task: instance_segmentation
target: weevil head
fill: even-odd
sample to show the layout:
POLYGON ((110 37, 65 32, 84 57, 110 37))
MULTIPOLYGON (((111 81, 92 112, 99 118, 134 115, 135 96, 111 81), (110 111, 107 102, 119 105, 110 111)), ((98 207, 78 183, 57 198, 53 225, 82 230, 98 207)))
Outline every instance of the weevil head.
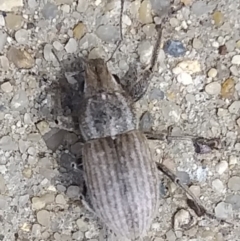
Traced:
POLYGON ((122 89, 113 76, 109 71, 106 63, 103 59, 97 58, 99 59, 92 59, 88 60, 84 63, 85 67, 85 77, 84 94, 87 96, 92 96, 101 92, 110 93, 122 91, 122 89))

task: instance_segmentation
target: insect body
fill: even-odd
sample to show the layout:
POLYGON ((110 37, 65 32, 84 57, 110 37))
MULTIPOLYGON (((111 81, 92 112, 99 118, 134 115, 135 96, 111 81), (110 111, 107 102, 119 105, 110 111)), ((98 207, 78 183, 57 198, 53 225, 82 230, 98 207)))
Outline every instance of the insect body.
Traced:
POLYGON ((134 240, 134 239, 143 237, 147 232, 156 213, 158 207, 159 191, 158 169, 152 159, 147 143, 146 137, 137 129, 136 120, 131 104, 131 99, 109 72, 105 62, 101 59, 94 59, 86 63, 85 74, 85 82, 83 98, 80 117, 80 129, 85 141, 83 148, 83 165, 85 176, 86 184, 92 206, 96 214, 107 227, 120 237, 134 240))

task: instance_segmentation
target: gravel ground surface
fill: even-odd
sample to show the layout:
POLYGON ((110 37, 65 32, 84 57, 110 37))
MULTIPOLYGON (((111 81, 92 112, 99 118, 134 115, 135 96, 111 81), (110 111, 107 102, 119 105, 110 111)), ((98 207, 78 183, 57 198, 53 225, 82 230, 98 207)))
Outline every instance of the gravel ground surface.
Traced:
MULTIPOLYGON (((100 56, 107 60, 113 51, 119 38, 119 22, 120 0, 0 0, 0 93, 1 97, 0 114, 0 240, 8 241, 47 240, 54 241, 89 240, 93 241, 104 240, 105 231, 98 224, 93 215, 86 210, 78 200, 82 189, 82 172, 76 168, 81 146, 76 133, 70 131, 74 126, 69 112, 73 109, 73 99, 77 104, 76 79, 81 79, 81 66, 78 58, 82 56, 93 58, 100 56)), ((156 130, 164 130, 170 125, 174 126, 173 132, 179 134, 192 134, 209 138, 219 136, 224 144, 221 149, 202 155, 196 154, 191 143, 187 141, 175 141, 169 144, 158 141, 149 141, 155 160, 161 161, 178 175, 202 201, 207 208, 221 218, 225 218, 233 222, 233 226, 205 217, 199 217, 186 205, 186 197, 181 190, 164 178, 169 190, 162 200, 158 215, 146 240, 164 241, 187 240, 235 241, 240 240, 239 216, 240 212, 240 143, 239 138, 240 116, 240 17, 240 2, 235 0, 180 0, 186 5, 166 23, 163 35, 162 46, 148 92, 137 104, 138 115, 148 111, 140 123, 146 127, 152 126, 156 130), (191 219, 190 227, 184 230, 184 226, 191 219)), ((125 74, 132 62, 143 68, 149 62, 156 37, 155 24, 159 23, 168 3, 166 0, 125 0, 123 19, 124 41, 109 65, 111 72, 121 77, 125 74)))

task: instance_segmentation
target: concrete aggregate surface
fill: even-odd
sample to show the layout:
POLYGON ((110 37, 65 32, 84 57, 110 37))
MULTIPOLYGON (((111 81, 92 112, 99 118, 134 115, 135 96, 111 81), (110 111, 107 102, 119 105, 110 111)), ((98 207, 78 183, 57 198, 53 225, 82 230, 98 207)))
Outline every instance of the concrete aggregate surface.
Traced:
MULTIPOLYGON (((79 57, 100 58, 108 59, 120 38, 119 27, 120 0, 0 0, 0 150, 0 241, 62 241, 85 240, 93 241, 111 239, 111 235, 81 203, 80 196, 83 191, 83 176, 78 164, 82 144, 74 128, 71 112, 77 106, 78 100, 77 84, 82 78, 82 67, 79 61, 79 57)), ((152 128, 156 131, 166 130, 168 126, 173 125, 173 134, 202 136, 208 138, 220 138, 222 144, 220 149, 201 155, 196 154, 190 141, 184 140, 173 141, 169 143, 162 141, 148 141, 155 160, 162 162, 176 174, 216 217, 228 219, 233 225, 222 223, 206 216, 198 217, 186 203, 186 195, 165 177, 161 176, 168 190, 161 188, 163 195, 157 216, 145 240, 162 241, 240 241, 239 219, 240 215, 240 56, 240 0, 175 0, 174 6, 181 2, 184 6, 165 23, 160 51, 147 94, 135 104, 139 118, 144 113, 140 125, 145 128, 152 128), (187 224, 188 228, 182 228, 187 224)), ((170 3, 166 0, 125 0, 123 15, 123 42, 108 65, 110 70, 121 78, 133 64, 140 68, 146 67, 150 60, 157 33, 155 27, 169 8, 170 3)))

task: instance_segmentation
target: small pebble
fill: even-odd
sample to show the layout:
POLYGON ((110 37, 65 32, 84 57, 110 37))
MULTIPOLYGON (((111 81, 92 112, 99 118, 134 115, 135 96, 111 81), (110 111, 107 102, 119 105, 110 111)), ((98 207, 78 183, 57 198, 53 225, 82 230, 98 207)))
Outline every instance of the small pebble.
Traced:
POLYGON ((138 53, 140 57, 140 62, 144 64, 145 64, 149 63, 152 55, 153 46, 152 46, 151 42, 150 42, 146 40, 142 41, 139 45, 138 49, 138 53))
POLYGON ((87 12, 86 11, 88 7, 89 2, 85 0, 78 0, 77 11, 81 13, 87 12))
POLYGON ((74 27, 73 31, 73 34, 74 38, 78 40, 82 38, 86 32, 87 30, 86 26, 81 22, 80 22, 74 27))
POLYGON ((203 44, 200 39, 196 38, 194 38, 193 41, 192 46, 193 44, 193 48, 198 49, 202 48, 203 46, 203 44))
POLYGON ((14 94, 14 95, 11 101, 11 108, 16 111, 22 111, 28 107, 29 103, 29 101, 25 91, 23 90, 21 90, 14 94))
POLYGON ((10 82, 6 82, 2 84, 1 83, 1 88, 3 92, 8 93, 12 92, 13 91, 13 87, 10 82))
POLYGON ((75 198, 79 197, 80 193, 80 188, 77 186, 69 186, 67 190, 66 195, 70 198, 75 198))
POLYGON ((76 40, 74 38, 70 38, 66 45, 65 44, 65 49, 67 53, 74 53, 76 52, 78 48, 78 44, 76 40))
POLYGON ((47 2, 42 9, 41 14, 42 12, 43 17, 46 19, 52 19, 56 17, 58 12, 58 9, 56 5, 52 3, 48 2, 47 2))
POLYGON ((225 190, 225 188, 223 183, 220 179, 216 179, 212 181, 212 186, 214 190, 220 193, 224 192, 225 190))
POLYGON ((223 24, 224 20, 224 16, 223 16, 222 12, 218 11, 215 11, 213 14, 213 19, 216 26, 219 27, 223 24))
POLYGON ((139 19, 142 24, 148 24, 153 22, 153 20, 151 12, 152 10, 150 0, 144 0, 144 2, 143 0, 139 9, 139 19))
POLYGON ((186 52, 186 49, 180 41, 176 40, 168 40, 164 45, 163 50, 164 48, 165 53, 166 53, 174 57, 177 57, 184 56, 186 52))
POLYGON ((16 41, 20 44, 26 44, 26 43, 28 40, 29 36, 28 31, 24 29, 19 29, 21 30, 16 31, 15 36, 16 41))
POLYGON ((177 77, 177 81, 182 84, 184 85, 188 85, 193 84, 193 81, 191 75, 185 72, 180 73, 177 77))
POLYGON ((217 82, 212 82, 210 83, 205 86, 205 90, 207 94, 212 95, 219 95, 221 92, 221 84, 217 82))
POLYGON ((29 69, 33 67, 35 63, 34 59, 32 57, 29 53, 24 50, 20 50, 15 48, 16 47, 10 47, 10 48, 7 53, 7 57, 9 60, 9 61, 13 62, 16 67, 20 69, 29 69))
POLYGON ((169 241, 175 241, 176 240, 176 236, 174 232, 172 231, 174 230, 169 230, 166 234, 166 240, 169 241))
POLYGON ((0 3, 0 11, 4 11, 11 12, 13 8, 22 7, 23 7, 23 0, 1 0, 0 3))
POLYGON ((37 123, 36 126, 42 136, 49 132, 51 130, 48 123, 45 121, 41 121, 37 123))
MULTIPOLYGON (((229 159, 229 165, 232 166, 237 164, 238 162, 238 157, 234 156, 230 156, 229 159)), ((240 125, 239 125, 240 123, 238 124, 237 122, 238 125, 240 126, 240 125)), ((238 120, 240 121, 240 119, 238 120)))
POLYGON ((190 211, 188 211, 184 209, 181 209, 175 214, 174 219, 174 230, 179 230, 184 229, 184 226, 189 225, 192 220, 192 218, 189 212, 190 211))
POLYGON ((231 114, 240 114, 240 101, 234 101, 229 107, 228 109, 231 114))
POLYGON ((230 178, 228 182, 228 188, 232 190, 233 191, 240 191, 240 177, 238 176, 234 176, 230 178))
POLYGON ((233 209, 238 210, 240 209, 240 195, 238 194, 232 194, 234 195, 230 195, 226 197, 225 202, 231 204, 233 208, 233 209))
POLYGON ((51 224, 50 217, 50 213, 47 211, 45 210, 41 210, 37 212, 37 219, 38 223, 45 227, 48 227, 49 228, 51 224))
POLYGON ((221 89, 221 94, 223 98, 228 98, 232 96, 233 96, 235 89, 234 90, 235 85, 234 80, 231 78, 226 79, 222 84, 221 89))
POLYGON ((29 168, 25 168, 26 169, 23 169, 22 174, 25 178, 29 178, 28 179, 32 177, 32 170, 29 168))
POLYGON ((80 231, 85 232, 88 230, 88 224, 89 226, 88 222, 85 221, 81 218, 76 221, 78 227, 80 231))
POLYGON ((67 202, 62 194, 60 194, 56 196, 56 203, 64 205, 66 205, 67 202))
POLYGON ((224 202, 220 202, 220 204, 219 202, 215 208, 215 213, 218 218, 223 219, 227 219, 232 218, 233 214, 233 209, 231 204, 224 202))
POLYGON ((182 3, 186 6, 191 5, 193 1, 194 0, 181 0, 182 3))
POLYGON ((220 47, 219 45, 218 51, 220 55, 226 55, 228 52, 226 45, 221 45, 220 47))
POLYGON ((23 17, 21 15, 17 15, 12 13, 8 13, 6 17, 5 16, 6 27, 11 30, 14 30, 15 31, 20 29, 22 25, 23 21, 23 17))
POLYGON ((216 166, 216 172, 220 175, 222 175, 228 168, 228 162, 226 161, 220 161, 216 166))
POLYGON ((233 57, 231 61, 231 63, 236 65, 240 65, 240 55, 237 55, 233 56, 233 57))
POLYGON ((217 69, 213 68, 211 68, 208 72, 208 77, 213 78, 215 78, 217 75, 217 69))
POLYGON ((117 28, 117 27, 110 25, 102 25, 98 27, 96 31, 96 35, 102 40, 105 42, 109 43, 116 42, 118 39, 119 41, 119 32, 117 28))
POLYGON ((189 188, 190 191, 197 197, 199 197, 201 192, 201 188, 200 187, 195 185, 191 185, 189 188))
POLYGON ((64 48, 64 46, 58 41, 54 41, 53 43, 53 47, 58 51, 62 51, 64 48))
POLYGON ((80 231, 76 231, 78 232, 74 232, 72 235, 73 240, 78 240, 79 241, 84 240, 84 234, 80 231))
POLYGON ((196 60, 186 60, 181 62, 173 69, 173 73, 177 75, 180 73, 185 72, 189 74, 192 74, 197 73, 201 71, 201 67, 199 62, 196 60))

